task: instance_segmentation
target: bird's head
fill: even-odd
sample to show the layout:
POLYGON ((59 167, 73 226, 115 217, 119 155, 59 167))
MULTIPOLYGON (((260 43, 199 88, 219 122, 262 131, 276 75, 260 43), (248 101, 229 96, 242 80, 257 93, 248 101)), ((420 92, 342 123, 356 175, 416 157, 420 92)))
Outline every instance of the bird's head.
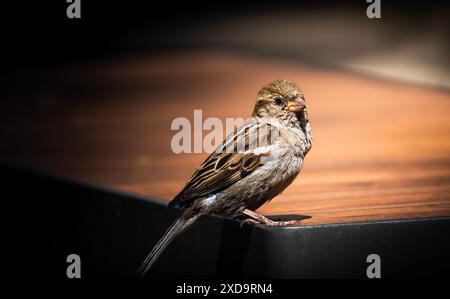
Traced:
POLYGON ((306 102, 303 93, 295 82, 287 80, 274 80, 262 88, 258 93, 253 115, 255 117, 276 117, 281 121, 290 123, 303 120, 307 121, 306 102))

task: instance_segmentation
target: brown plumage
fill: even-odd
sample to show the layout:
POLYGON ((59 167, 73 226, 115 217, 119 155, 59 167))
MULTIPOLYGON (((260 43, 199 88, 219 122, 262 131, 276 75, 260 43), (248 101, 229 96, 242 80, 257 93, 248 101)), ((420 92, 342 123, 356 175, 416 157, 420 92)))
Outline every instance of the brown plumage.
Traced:
POLYGON ((287 80, 275 80, 266 85, 259 91, 252 117, 225 140, 202 164, 194 173, 183 189, 168 205, 181 209, 181 214, 159 242, 155 246, 142 265, 139 272, 143 275, 148 271, 165 248, 175 237, 191 225, 209 214, 229 215, 235 217, 246 217, 249 222, 280 226, 294 224, 295 221, 276 222, 254 212, 259 207, 280 193, 295 179, 301 168, 305 156, 311 148, 312 138, 311 128, 306 109, 306 103, 302 92, 296 84, 287 80))

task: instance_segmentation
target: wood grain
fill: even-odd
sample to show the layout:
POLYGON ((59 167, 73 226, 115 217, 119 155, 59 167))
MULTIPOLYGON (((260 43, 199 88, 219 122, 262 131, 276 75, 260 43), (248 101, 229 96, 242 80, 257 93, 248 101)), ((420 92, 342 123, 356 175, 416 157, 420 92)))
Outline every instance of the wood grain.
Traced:
POLYGON ((1 145, 0 152, 2 160, 104 185, 133 193, 170 200, 181 188, 207 154, 174 154, 169 144, 175 132, 170 130, 172 120, 177 117, 186 117, 192 120, 194 109, 203 109, 203 117, 249 117, 252 110, 256 93, 263 84, 275 78, 284 78, 296 81, 302 88, 308 101, 315 142, 299 177, 283 194, 258 210, 264 214, 298 214, 312 216, 302 222, 306 225, 312 224, 390 219, 403 219, 450 215, 450 97, 448 92, 375 79, 337 71, 323 70, 287 62, 219 53, 173 53, 164 56, 62 68, 44 74, 26 107, 3 96, 1 138, 8 141, 1 145))

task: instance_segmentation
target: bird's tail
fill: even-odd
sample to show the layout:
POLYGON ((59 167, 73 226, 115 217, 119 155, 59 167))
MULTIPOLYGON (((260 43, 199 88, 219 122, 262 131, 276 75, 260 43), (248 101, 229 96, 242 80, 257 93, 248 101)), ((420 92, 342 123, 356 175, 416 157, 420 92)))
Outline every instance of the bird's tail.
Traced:
POLYGON ((199 220, 200 216, 198 215, 194 215, 190 217, 187 217, 186 213, 183 213, 169 228, 164 235, 158 242, 151 251, 146 258, 138 270, 138 274, 143 277, 151 268, 160 255, 169 244, 181 233, 194 223, 199 220))

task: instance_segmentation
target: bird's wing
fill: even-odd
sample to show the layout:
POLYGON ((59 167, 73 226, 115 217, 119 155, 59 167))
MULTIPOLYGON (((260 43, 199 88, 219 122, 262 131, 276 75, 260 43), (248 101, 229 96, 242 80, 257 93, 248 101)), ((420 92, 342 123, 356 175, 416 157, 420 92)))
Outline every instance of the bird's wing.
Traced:
POLYGON ((266 123, 258 122, 254 121, 248 121, 240 128, 233 133, 229 135, 221 145, 219 151, 216 149, 201 165, 196 171, 180 193, 170 202, 169 206, 180 206, 195 199, 211 195, 221 191, 253 172, 261 165, 261 157, 270 155, 267 143, 261 145, 260 142, 268 139, 270 143, 271 125, 266 123), (242 151, 237 147, 244 147, 242 151), (234 152, 229 151, 234 148, 234 152))

